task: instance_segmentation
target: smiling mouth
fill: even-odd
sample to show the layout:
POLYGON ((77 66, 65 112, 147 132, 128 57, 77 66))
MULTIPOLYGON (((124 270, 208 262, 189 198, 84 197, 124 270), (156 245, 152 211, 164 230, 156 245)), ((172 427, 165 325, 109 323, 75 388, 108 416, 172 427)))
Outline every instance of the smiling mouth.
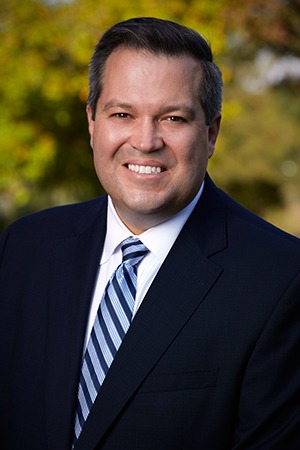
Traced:
POLYGON ((130 171, 141 174, 158 174, 164 171, 165 169, 161 167, 157 166, 158 167, 152 166, 146 166, 142 165, 128 164, 127 167, 130 171))

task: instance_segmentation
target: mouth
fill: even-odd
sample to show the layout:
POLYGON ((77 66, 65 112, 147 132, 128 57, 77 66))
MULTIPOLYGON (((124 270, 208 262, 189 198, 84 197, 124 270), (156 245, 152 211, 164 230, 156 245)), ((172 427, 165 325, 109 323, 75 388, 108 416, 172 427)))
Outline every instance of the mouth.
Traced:
POLYGON ((154 174, 158 174, 166 170, 162 167, 158 166, 140 165, 132 164, 127 164, 126 168, 127 167, 130 171, 140 174, 147 174, 151 175, 154 174))

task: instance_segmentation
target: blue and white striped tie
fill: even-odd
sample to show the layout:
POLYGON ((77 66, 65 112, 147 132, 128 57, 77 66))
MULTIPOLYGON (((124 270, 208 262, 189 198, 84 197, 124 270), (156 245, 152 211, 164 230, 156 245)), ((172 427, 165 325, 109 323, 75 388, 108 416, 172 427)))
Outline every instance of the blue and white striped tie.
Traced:
POLYGON ((75 427, 75 436, 74 445, 80 434, 101 386, 107 373, 129 327, 130 326, 136 293, 137 277, 137 266, 149 250, 136 238, 130 237, 123 241, 121 247, 123 255, 123 260, 112 276, 107 285, 100 303, 98 311, 84 357, 79 385, 78 398, 78 404, 76 412, 75 427))

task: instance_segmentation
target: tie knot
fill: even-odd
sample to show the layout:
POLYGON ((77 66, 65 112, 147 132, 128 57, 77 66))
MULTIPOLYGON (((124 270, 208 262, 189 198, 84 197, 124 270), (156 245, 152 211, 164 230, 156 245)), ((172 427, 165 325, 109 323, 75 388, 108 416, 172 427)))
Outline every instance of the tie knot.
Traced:
POLYGON ((146 254, 149 251, 147 247, 137 238, 129 237, 123 241, 121 247, 123 255, 123 259, 122 262, 129 262, 131 266, 137 265, 146 254))

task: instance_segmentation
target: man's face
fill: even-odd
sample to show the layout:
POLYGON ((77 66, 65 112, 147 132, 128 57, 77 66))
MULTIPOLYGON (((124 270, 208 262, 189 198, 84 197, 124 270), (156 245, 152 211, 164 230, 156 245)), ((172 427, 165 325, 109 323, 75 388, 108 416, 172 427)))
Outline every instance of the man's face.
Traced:
POLYGON ((201 81, 201 72, 198 61, 189 56, 170 57, 158 56, 140 51, 119 48, 109 56, 104 73, 103 89, 97 105, 96 118, 92 121, 92 112, 88 106, 87 111, 96 172, 103 187, 110 196, 121 219, 133 233, 138 234, 172 216, 189 204, 199 190, 205 174, 208 158, 212 155, 219 128, 220 116, 216 117, 210 126, 206 126, 204 113, 199 100, 199 88, 201 81))

